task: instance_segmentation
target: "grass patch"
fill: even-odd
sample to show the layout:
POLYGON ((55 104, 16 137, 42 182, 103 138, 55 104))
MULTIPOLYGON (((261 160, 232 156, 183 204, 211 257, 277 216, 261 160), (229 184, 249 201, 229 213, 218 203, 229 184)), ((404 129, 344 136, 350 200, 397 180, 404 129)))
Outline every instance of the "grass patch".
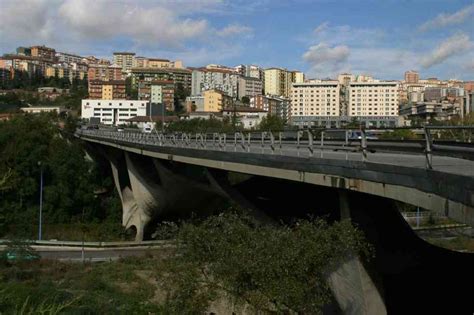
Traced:
POLYGON ((22 309, 26 314, 33 313, 40 313, 45 310, 51 310, 44 314, 55 314, 60 311, 71 314, 138 314, 159 313, 162 307, 149 301, 155 296, 156 287, 135 273, 136 268, 152 271, 157 258, 143 258, 139 266, 126 260, 99 264, 76 264, 53 261, 26 262, 11 264, 4 264, 0 269, 0 314, 10 314, 19 313, 22 309))

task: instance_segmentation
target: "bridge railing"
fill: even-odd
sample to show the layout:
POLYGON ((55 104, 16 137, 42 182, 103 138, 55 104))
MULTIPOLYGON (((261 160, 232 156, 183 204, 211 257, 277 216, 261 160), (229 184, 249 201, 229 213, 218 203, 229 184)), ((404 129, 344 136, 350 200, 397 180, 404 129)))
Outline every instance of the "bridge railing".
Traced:
POLYGON ((433 169, 433 154, 450 155, 474 160, 474 145, 470 144, 459 146, 436 144, 433 139, 433 132, 441 130, 474 130, 474 126, 430 126, 424 128, 424 140, 414 141, 388 141, 375 139, 364 130, 359 130, 356 138, 351 130, 307 130, 276 132, 236 132, 231 134, 223 133, 187 133, 183 132, 165 133, 142 133, 99 129, 91 130, 76 130, 76 136, 87 136, 99 137, 121 142, 138 143, 146 145, 180 147, 207 150, 213 150, 268 154, 295 154, 299 156, 305 156, 314 157, 319 152, 318 156, 323 159, 327 153, 340 151, 345 153, 345 159, 354 158, 354 154, 359 154, 361 161, 369 161, 369 155, 378 152, 396 152, 425 154, 426 169, 433 169), (330 135, 335 132, 339 132, 339 136, 330 135))

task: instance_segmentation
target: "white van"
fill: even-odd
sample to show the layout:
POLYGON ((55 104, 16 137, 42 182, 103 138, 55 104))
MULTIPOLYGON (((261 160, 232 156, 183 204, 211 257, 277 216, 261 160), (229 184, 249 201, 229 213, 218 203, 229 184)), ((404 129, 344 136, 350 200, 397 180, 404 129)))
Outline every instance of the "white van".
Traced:
POLYGON ((142 132, 145 133, 151 133, 152 131, 152 124, 150 123, 144 123, 143 126, 142 132))

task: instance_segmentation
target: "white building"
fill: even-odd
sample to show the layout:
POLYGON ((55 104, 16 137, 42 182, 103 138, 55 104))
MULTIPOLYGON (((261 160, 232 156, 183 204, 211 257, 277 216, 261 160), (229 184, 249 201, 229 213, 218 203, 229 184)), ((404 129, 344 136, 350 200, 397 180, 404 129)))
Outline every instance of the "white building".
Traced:
POLYGON ((387 81, 383 82, 351 82, 349 85, 349 106, 347 111, 349 116, 375 117, 398 116, 399 95, 398 94, 398 82, 390 82, 387 81))
POLYGON ((228 95, 232 97, 238 97, 238 84, 239 74, 229 70, 225 69, 213 68, 210 69, 204 68, 192 70, 192 78, 191 95, 202 95, 202 92, 206 90, 216 89, 220 90, 224 92, 228 95))
POLYGON ((263 81, 264 77, 264 70, 260 67, 256 65, 239 65, 235 67, 234 68, 235 72, 236 72, 243 76, 255 78, 259 79, 263 81))
POLYGON ((222 112, 224 117, 232 117, 234 114, 234 110, 238 121, 245 129, 249 129, 256 128, 261 122, 263 118, 267 116, 267 111, 262 110, 254 108, 237 108, 235 109, 224 109, 222 112))
POLYGON ((28 107, 22 107, 19 109, 23 112, 33 114, 37 114, 45 112, 55 112, 58 114, 62 113, 62 112, 66 111, 65 109, 59 106, 32 106, 28 107))
POLYGON ((116 125, 124 124, 130 118, 138 116, 146 116, 148 102, 140 100, 114 100, 92 99, 84 99, 81 106, 83 119, 99 118, 101 124, 118 126, 116 125))
POLYGON ((128 52, 114 52, 113 55, 113 61, 114 63, 122 68, 122 72, 130 72, 134 62, 133 62, 135 54, 136 53, 128 52))
POLYGON ((55 55, 59 63, 68 63, 66 64, 75 63, 82 63, 84 58, 80 56, 72 54, 60 52, 57 52, 55 55))
POLYGON ((292 84, 291 100, 290 115, 293 122, 298 122, 297 125, 308 126, 315 124, 315 121, 321 122, 339 116, 340 112, 340 86, 338 81, 312 81, 314 82, 298 83, 292 84))

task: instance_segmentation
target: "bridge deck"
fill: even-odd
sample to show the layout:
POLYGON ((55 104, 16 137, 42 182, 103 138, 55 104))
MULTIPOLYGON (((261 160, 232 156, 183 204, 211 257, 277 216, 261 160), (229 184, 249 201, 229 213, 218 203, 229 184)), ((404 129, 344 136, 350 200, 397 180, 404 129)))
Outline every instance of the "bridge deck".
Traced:
MULTIPOLYGON (((103 133, 95 131, 83 131, 79 133, 80 137, 84 137, 90 136, 94 138, 101 138, 107 141, 119 141, 128 143, 132 146, 144 144, 154 146, 158 148, 181 148, 199 150, 227 152, 237 152, 255 154, 275 155, 294 157, 310 157, 317 163, 318 158, 354 161, 363 161, 362 153, 358 147, 344 147, 340 145, 332 145, 328 141, 322 150, 318 142, 313 145, 314 152, 311 157, 307 144, 303 141, 299 146, 294 142, 284 141, 281 147, 275 142, 273 152, 268 141, 262 148, 261 141, 252 141, 249 145, 244 148, 240 142, 234 143, 234 140, 227 141, 225 144, 209 140, 203 142, 193 139, 187 144, 181 140, 177 140, 176 144, 172 144, 170 138, 162 144, 157 138, 152 135, 144 135, 144 138, 129 138, 122 133, 114 132, 103 133)), ((418 169, 426 169, 426 157, 420 149, 419 153, 403 151, 403 147, 398 148, 401 143, 385 143, 384 145, 390 150, 378 150, 373 153, 367 150, 367 158, 366 162, 394 166, 412 167, 418 169)), ((432 166, 434 170, 455 175, 474 177, 474 161, 450 156, 438 155, 435 152, 432 157, 432 166)), ((368 149, 371 150, 371 144, 369 143, 368 149)), ((377 145, 384 144, 380 141, 377 145)))
MULTIPOLYGON (((375 152, 377 153, 368 153, 368 157, 367 162, 373 163, 394 165, 426 169, 426 159, 424 155, 400 153, 375 152)), ((434 155, 432 159, 433 169, 443 172, 466 176, 474 176, 474 161, 445 156, 438 156, 434 155)), ((343 152, 331 150, 323 150, 315 149, 312 159, 317 159, 322 157, 326 159, 348 160, 355 161, 362 161, 362 156, 360 152, 343 152)), ((287 145, 282 150, 276 149, 274 155, 309 157, 309 151, 305 148, 300 148, 299 153, 295 145, 287 145)), ((256 144, 251 147, 250 153, 262 153, 262 149, 256 144)), ((272 154, 272 150, 267 147, 263 150, 265 154, 272 154)), ((228 145, 226 151, 231 152, 235 149, 233 145, 228 145)), ((239 149, 238 152, 243 152, 242 148, 239 149)))
POLYGON ((401 153, 388 149, 382 151, 378 149, 375 153, 368 152, 365 162, 359 147, 340 147, 335 151, 329 146, 322 150, 315 144, 312 157, 307 144, 282 143, 282 150, 277 143, 272 150, 267 142, 264 146, 257 142, 243 145, 233 141, 224 143, 192 141, 163 140, 150 136, 129 137, 115 133, 104 134, 96 133, 81 133, 77 135, 87 141, 154 158, 221 170, 302 182, 323 186, 341 188, 385 197, 444 213, 458 221, 474 226, 474 161, 448 156, 432 156, 432 169, 426 169, 426 157, 423 153, 416 154, 409 152, 401 153))

